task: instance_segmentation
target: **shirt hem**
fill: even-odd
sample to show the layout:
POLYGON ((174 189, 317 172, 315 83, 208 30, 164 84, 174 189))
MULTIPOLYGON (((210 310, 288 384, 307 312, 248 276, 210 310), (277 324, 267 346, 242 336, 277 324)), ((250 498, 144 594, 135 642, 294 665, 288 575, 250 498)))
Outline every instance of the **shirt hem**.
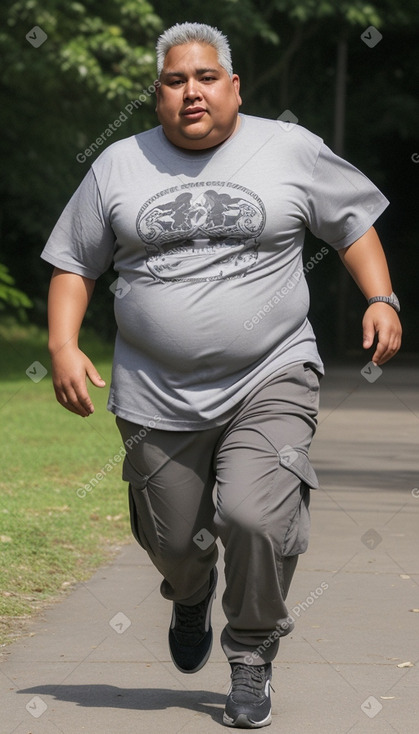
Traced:
POLYGON ((155 414, 152 416, 136 413, 120 406, 111 401, 108 401, 107 409, 116 416, 122 419, 142 427, 149 428, 158 428, 159 430, 176 431, 203 431, 218 427, 227 424, 232 417, 237 412, 239 403, 246 399, 249 393, 253 391, 256 387, 261 387, 272 378, 275 374, 279 374, 287 370, 293 365, 306 364, 312 367, 321 375, 324 375, 324 366, 321 360, 315 360, 312 356, 308 356, 282 364, 263 376, 258 384, 252 388, 238 400, 236 404, 232 406, 225 412, 210 419, 206 419, 202 417, 196 420, 174 419, 169 419, 162 417, 156 408, 155 414))
POLYGON ((202 418, 196 421, 190 421, 171 419, 164 419, 156 410, 156 415, 152 417, 136 413, 112 404, 108 404, 107 409, 116 416, 122 419, 142 427, 148 428, 155 427, 159 430, 176 431, 174 432, 187 431, 202 431, 221 426, 229 421, 234 412, 233 408, 227 413, 225 413, 218 417, 213 419, 206 419, 202 418), (155 422, 155 426, 149 425, 155 422))

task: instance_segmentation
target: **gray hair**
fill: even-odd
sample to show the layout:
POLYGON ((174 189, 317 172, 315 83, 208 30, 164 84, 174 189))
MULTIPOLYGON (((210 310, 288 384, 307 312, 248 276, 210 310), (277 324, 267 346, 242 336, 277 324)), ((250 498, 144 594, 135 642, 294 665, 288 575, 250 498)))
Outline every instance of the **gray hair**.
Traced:
POLYGON ((165 31, 158 39, 156 47, 157 57, 157 72, 159 77, 164 64, 165 56, 172 47, 195 42, 208 44, 214 47, 217 52, 218 60, 219 64, 227 71, 231 78, 233 71, 230 47, 228 39, 221 31, 214 27, 200 23, 192 23, 187 22, 180 24, 178 23, 165 31))

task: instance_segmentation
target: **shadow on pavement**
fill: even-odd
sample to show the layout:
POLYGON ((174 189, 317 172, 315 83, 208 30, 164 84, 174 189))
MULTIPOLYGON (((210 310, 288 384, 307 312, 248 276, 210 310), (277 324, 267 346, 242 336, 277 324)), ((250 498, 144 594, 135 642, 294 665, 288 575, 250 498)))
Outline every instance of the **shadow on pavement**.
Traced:
POLYGON ((113 708, 141 710, 162 710, 170 708, 181 708, 211 716, 216 723, 221 723, 226 697, 225 695, 209 691, 173 690, 165 688, 137 688, 127 689, 105 684, 84 685, 40 685, 16 691, 21 694, 45 695, 53 696, 55 700, 75 703, 79 706, 94 708, 113 708))

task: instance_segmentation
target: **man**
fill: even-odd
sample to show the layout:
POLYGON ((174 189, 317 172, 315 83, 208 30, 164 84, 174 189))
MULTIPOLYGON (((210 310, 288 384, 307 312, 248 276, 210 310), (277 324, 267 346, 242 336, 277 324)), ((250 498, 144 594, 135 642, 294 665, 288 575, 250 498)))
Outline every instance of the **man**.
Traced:
POLYGON ((223 720, 228 726, 259 728, 271 722, 270 683, 280 637, 293 630, 285 601, 298 558, 308 545, 310 489, 319 486, 307 454, 316 426, 319 379, 323 368, 307 316, 309 298, 301 258, 305 227, 335 248, 369 302, 363 321, 365 349, 379 338, 371 360, 382 365, 399 350, 401 329, 385 257, 372 223, 389 203, 371 182, 349 164, 333 155, 320 139, 303 128, 239 114, 241 102, 239 77, 232 71, 228 41, 216 28, 186 23, 172 27, 159 38, 157 48, 159 83, 156 89, 159 127, 110 145, 95 162, 61 216, 42 255, 55 266, 49 296, 50 347, 57 400, 69 410, 85 418, 94 411, 86 386, 86 374, 95 387, 105 385, 92 363, 77 347, 77 336, 97 278, 113 262, 120 279, 114 305, 118 329, 108 408, 114 413, 127 450, 123 475, 128 482, 132 532, 162 575, 161 594, 174 603, 168 643, 174 664, 186 674, 200 670, 209 658, 212 642, 210 615, 217 582, 217 536, 224 546, 226 589, 222 603, 227 620, 220 642, 231 666, 232 681, 223 720))

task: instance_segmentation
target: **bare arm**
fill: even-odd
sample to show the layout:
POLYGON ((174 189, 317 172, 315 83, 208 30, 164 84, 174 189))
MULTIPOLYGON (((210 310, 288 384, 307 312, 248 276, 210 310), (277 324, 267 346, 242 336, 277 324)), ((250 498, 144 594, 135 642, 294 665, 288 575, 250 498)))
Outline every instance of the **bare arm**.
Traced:
POLYGON ((72 273, 54 268, 49 291, 48 306, 49 336, 49 349, 51 358, 53 382, 56 395, 58 402, 69 410, 83 417, 87 416, 94 412, 94 408, 86 387, 86 375, 95 386, 102 387, 106 384, 100 376, 91 361, 78 347, 78 338, 81 325, 94 289, 95 281, 72 273))
MULTIPOLYGON (((389 296, 392 291, 392 287, 386 259, 381 243, 375 230, 372 226, 365 234, 351 245, 339 252, 342 261, 364 295, 368 299, 375 296, 389 296)), ((389 360, 400 348, 402 330, 399 318, 395 310, 389 304, 377 302, 368 307, 363 318, 363 345, 366 350, 373 345, 375 335, 379 336, 378 341, 372 360, 376 364, 382 364, 389 360)))

